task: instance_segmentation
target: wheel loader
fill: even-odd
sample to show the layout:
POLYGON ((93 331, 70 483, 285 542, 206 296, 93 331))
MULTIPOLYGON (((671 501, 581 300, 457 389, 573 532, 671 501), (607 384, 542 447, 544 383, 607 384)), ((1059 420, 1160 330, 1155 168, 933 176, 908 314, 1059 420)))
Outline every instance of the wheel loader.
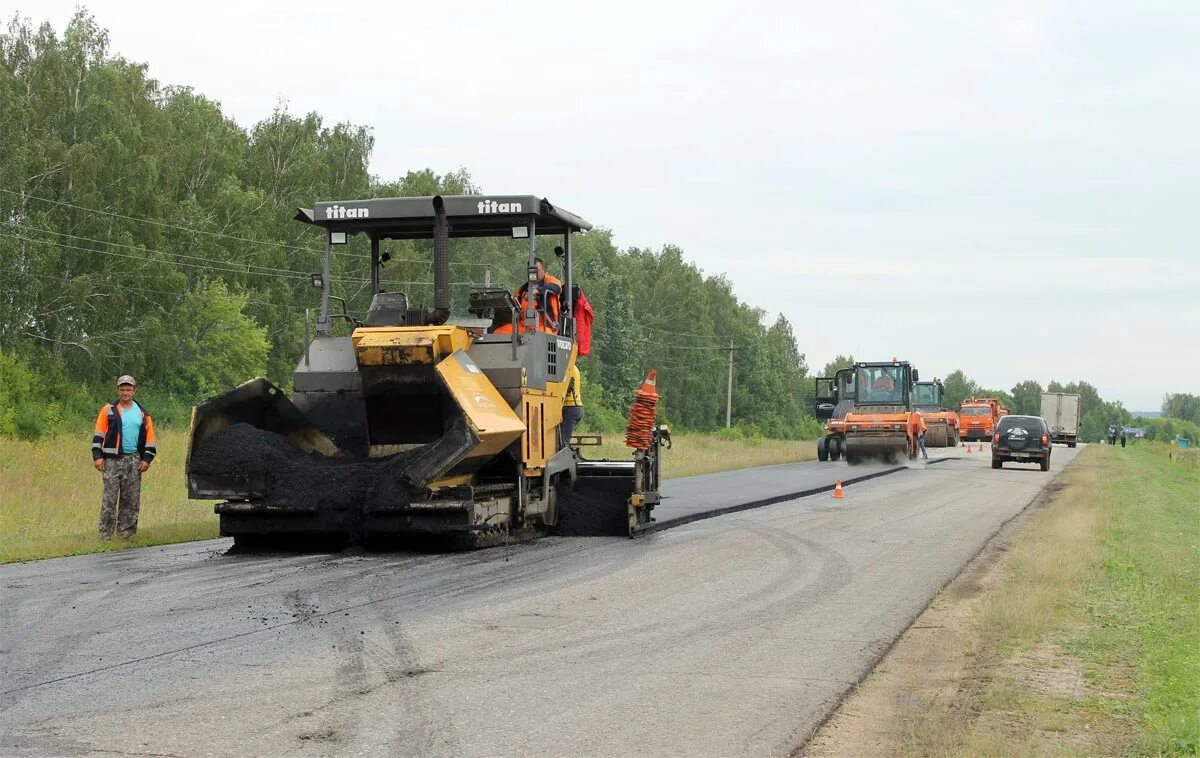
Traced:
POLYGON ((843 420, 842 454, 847 462, 852 465, 872 459, 894 462, 902 458, 915 459, 918 453, 919 416, 913 409, 913 384, 919 378, 917 369, 906 362, 894 361, 873 363, 861 362, 854 364, 854 406, 846 414, 843 420))
POLYGON ((268 380, 259 377, 193 408, 186 468, 188 494, 193 499, 216 499, 221 533, 243 543, 317 540, 342 544, 369 544, 397 539, 472 548, 555 530, 570 534, 639 534, 653 525, 652 510, 659 501, 659 454, 670 432, 653 421, 655 395, 643 386, 635 447, 628 460, 589 460, 580 453, 582 439, 563 440, 559 430, 569 370, 579 357, 574 310, 573 235, 591 228, 587 221, 536 196, 416 196, 323 202, 297 212, 295 219, 318 229, 324 238, 320 310, 293 375, 291 398, 268 380), (452 315, 450 276, 451 239, 506 236, 527 245, 528 287, 539 288, 535 257, 549 236, 562 263, 561 313, 550 329, 530 298, 523 309, 509 289, 479 288, 469 294, 467 309, 474 319, 452 315), (433 306, 414 306, 405 293, 384 290, 381 269, 388 256, 379 247, 388 240, 432 240, 433 306), (369 240, 371 303, 363 319, 333 310, 332 257, 355 235, 369 240))
POLYGON ((927 427, 926 440, 927 447, 953 447, 959 444, 959 419, 957 413, 944 407, 944 386, 939 379, 935 378, 929 382, 915 382, 913 391, 914 395, 913 404, 918 413, 924 418, 927 427))

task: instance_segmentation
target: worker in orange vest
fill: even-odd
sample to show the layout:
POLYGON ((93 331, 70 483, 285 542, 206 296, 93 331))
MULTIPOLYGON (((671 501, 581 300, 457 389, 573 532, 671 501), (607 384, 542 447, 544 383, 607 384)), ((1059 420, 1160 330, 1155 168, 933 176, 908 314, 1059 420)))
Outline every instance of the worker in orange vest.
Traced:
MULTIPOLYGON (((537 280, 531 285, 528 281, 515 291, 514 296, 519 305, 518 319, 516 327, 518 332, 525 332, 525 315, 531 303, 537 317, 537 329, 552 334, 557 334, 560 315, 563 287, 562 281, 553 275, 547 274, 544 261, 540 257, 535 259, 537 280)), ((493 333, 512 333, 513 324, 504 324, 497 327, 493 333)))
POLYGON ((922 415, 918 414, 918 443, 920 452, 923 459, 928 460, 928 457, 925 442, 925 438, 927 430, 927 426, 922 415))

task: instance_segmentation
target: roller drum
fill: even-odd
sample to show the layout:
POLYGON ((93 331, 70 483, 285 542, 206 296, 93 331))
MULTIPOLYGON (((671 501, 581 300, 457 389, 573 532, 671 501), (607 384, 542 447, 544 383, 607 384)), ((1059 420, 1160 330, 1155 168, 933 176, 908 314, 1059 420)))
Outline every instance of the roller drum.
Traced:
POLYGON ((907 458, 908 452, 908 437, 902 433, 884 435, 858 436, 847 435, 843 443, 844 454, 848 463, 854 464, 871 460, 879 460, 891 462, 907 458))

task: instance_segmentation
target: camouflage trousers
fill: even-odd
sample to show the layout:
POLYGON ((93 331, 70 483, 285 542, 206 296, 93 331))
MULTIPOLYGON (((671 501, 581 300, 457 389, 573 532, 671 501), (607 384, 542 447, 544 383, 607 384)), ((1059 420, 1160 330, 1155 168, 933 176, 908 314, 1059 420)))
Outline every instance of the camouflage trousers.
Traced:
POLYGON ((141 481, 140 458, 136 453, 105 460, 105 468, 103 474, 103 495, 99 523, 99 533, 102 538, 111 538, 116 531, 122 538, 130 538, 136 533, 140 508, 140 485, 141 481))

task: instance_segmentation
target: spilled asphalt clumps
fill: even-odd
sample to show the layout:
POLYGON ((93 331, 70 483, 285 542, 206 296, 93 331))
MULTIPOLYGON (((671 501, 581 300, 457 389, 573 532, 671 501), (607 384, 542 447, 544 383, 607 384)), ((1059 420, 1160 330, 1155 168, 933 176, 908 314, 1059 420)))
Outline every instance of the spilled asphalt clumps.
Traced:
POLYGON ((262 430, 245 423, 239 423, 216 433, 192 453, 189 470, 192 475, 237 476, 265 482, 266 496, 263 501, 275 507, 327 510, 358 510, 376 505, 401 505, 411 501, 410 486, 405 474, 412 452, 374 459, 352 457, 332 458, 299 447, 284 436, 262 430))

